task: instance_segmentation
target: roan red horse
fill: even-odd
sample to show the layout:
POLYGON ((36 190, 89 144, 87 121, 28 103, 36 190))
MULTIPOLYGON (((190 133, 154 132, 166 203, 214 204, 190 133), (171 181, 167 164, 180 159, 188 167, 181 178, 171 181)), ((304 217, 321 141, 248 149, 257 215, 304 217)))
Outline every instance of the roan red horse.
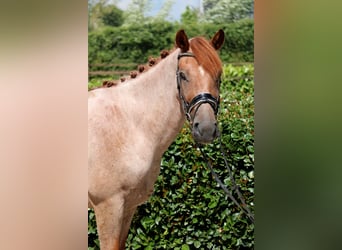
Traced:
MULTIPOLYGON (((89 184, 88 193, 89 206, 94 209, 96 218, 101 250, 115 250, 124 249, 127 236, 133 215, 138 205, 146 201, 153 192, 154 184, 159 173, 162 155, 177 136, 187 118, 191 124, 192 134, 195 141, 204 144, 212 141, 219 135, 216 117, 219 104, 219 87, 222 70, 222 64, 217 53, 224 41, 224 32, 220 29, 209 42, 204 37, 196 37, 189 40, 183 29, 176 33, 175 47, 167 56, 163 56, 155 66, 127 81, 108 88, 99 88, 88 92, 88 180, 89 184)), ((142 67, 138 71, 145 71, 142 67)))

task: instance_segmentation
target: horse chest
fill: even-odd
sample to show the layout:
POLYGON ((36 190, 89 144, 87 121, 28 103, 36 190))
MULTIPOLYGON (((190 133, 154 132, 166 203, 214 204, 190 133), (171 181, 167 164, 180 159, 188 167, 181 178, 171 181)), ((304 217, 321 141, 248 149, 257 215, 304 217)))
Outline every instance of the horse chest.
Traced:
POLYGON ((150 196, 153 193, 154 187, 155 182, 159 174, 160 170, 160 165, 159 163, 157 164, 151 164, 143 166, 136 166, 137 170, 133 171, 131 176, 135 176, 131 179, 135 181, 130 183, 129 191, 128 191, 126 200, 130 202, 133 205, 138 205, 145 202, 150 196))

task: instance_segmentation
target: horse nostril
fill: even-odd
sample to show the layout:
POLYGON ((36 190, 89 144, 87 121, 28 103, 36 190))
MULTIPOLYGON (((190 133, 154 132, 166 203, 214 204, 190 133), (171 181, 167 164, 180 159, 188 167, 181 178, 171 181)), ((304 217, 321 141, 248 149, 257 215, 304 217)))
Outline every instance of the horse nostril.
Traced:
POLYGON ((199 122, 195 122, 193 126, 193 132, 194 130, 197 134, 202 135, 201 128, 200 127, 200 123, 199 122))

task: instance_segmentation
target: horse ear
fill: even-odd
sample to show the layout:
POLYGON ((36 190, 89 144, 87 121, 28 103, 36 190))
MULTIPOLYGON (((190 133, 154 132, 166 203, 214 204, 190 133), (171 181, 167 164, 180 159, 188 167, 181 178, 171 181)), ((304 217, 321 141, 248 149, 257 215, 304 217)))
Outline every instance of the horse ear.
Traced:
POLYGON ((189 42, 184 30, 179 30, 176 35, 176 44, 178 48, 180 48, 182 53, 187 52, 189 49, 189 42))
POLYGON ((223 30, 221 28, 214 36, 211 40, 211 42, 212 46, 216 49, 214 50, 219 50, 222 46, 224 42, 224 39, 225 35, 223 30))

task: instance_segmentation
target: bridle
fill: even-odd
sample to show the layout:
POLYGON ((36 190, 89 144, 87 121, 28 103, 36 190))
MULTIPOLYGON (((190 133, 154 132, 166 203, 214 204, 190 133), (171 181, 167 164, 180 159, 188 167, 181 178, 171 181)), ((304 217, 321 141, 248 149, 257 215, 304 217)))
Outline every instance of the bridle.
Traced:
POLYGON ((182 93, 181 88, 181 78, 179 68, 179 62, 180 58, 185 57, 192 57, 196 58, 194 54, 190 52, 186 52, 184 53, 179 53, 178 56, 176 76, 177 76, 177 86, 179 94, 179 97, 182 102, 183 110, 184 108, 185 115, 190 124, 192 124, 193 120, 191 116, 191 113, 194 109, 194 116, 199 108, 202 104, 206 103, 210 104, 210 105, 214 111, 216 117, 219 107, 219 102, 220 98, 218 97, 217 99, 214 97, 209 93, 201 93, 195 96, 190 102, 190 103, 186 101, 182 93))

